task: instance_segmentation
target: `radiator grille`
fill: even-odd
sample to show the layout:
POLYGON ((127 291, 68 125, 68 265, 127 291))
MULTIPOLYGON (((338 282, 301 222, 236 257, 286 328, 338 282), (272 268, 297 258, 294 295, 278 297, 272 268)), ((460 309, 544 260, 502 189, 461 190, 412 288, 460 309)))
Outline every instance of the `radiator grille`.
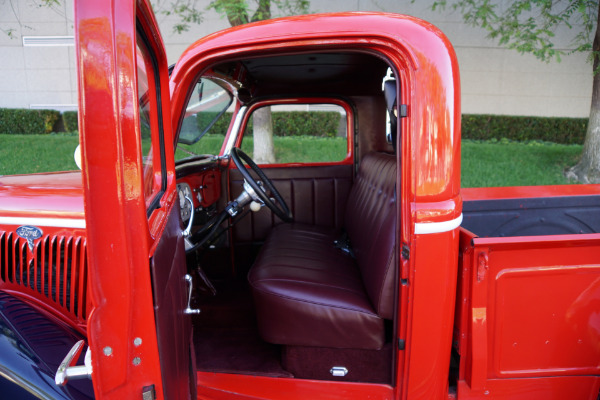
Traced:
POLYGON ((27 241, 21 238, 13 232, 6 232, 0 231, 0 279, 3 286, 32 294, 45 301, 48 300, 68 311, 79 320, 86 320, 87 263, 85 238, 77 236, 45 235, 35 241, 33 251, 29 247, 27 241))

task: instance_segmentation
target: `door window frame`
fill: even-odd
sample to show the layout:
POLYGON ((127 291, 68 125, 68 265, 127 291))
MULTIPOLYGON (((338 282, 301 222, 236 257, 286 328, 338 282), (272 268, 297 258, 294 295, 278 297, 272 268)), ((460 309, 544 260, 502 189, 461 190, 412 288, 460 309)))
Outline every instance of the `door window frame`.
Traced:
MULTIPOLYGON (((136 48, 141 47, 143 56, 148 56, 148 60, 152 67, 152 79, 147 75, 149 88, 148 93, 153 95, 151 110, 156 110, 156 122, 153 117, 151 120, 151 136, 153 159, 157 156, 160 158, 160 187, 158 191, 152 194, 152 199, 147 207, 147 218, 150 218, 154 210, 160 208, 162 199, 167 187, 167 171, 165 147, 164 122, 164 117, 162 107, 162 95, 158 61, 148 38, 138 18, 136 22, 136 48), (140 47, 140 42, 144 46, 140 47)), ((141 142, 141 128, 138 134, 141 142)), ((141 115, 137 118, 141 121, 141 115)), ((155 176, 158 171, 154 170, 155 176)), ((136 80, 140 79, 136 75, 136 80)), ((136 98, 140 98, 138 93, 136 98)), ((137 110, 140 111, 138 106, 137 110)))

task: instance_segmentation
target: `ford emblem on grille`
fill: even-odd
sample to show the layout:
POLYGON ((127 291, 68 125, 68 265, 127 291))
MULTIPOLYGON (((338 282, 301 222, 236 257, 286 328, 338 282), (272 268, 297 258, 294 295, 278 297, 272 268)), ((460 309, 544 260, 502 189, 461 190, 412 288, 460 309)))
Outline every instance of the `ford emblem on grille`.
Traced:
POLYGON ((21 226, 17 228, 16 232, 18 236, 24 239, 28 242, 29 249, 33 252, 34 246, 34 240, 41 238, 43 233, 41 229, 33 226, 21 226))

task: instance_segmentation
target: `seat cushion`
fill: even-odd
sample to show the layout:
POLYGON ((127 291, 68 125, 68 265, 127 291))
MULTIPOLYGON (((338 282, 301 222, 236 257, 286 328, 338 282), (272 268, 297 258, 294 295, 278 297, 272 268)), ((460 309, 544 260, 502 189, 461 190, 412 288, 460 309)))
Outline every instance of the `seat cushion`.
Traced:
POLYGON ((383 320, 375 312, 363 285, 360 272, 353 258, 333 245, 339 234, 332 229, 300 224, 285 224, 274 227, 249 274, 249 281, 252 286, 260 332, 264 340, 272 343, 302 346, 314 346, 342 348, 380 349, 384 342, 383 320))

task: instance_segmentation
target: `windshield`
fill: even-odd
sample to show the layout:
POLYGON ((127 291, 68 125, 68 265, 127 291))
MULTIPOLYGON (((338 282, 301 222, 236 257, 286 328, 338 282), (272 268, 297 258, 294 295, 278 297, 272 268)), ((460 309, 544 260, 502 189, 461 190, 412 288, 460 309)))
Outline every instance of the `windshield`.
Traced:
POLYGON ((231 94, 225 89, 212 80, 207 78, 203 78, 198 81, 193 90, 185 110, 185 115, 182 123, 178 140, 178 149, 183 150, 183 154, 176 155, 178 159, 187 156, 186 151, 195 154, 214 154, 219 151, 220 146, 213 148, 212 142, 220 142, 222 145, 222 138, 226 134, 231 118, 231 112, 226 112, 232 103, 233 98, 231 94), (207 141, 211 143, 199 143, 199 140, 206 135, 214 138, 207 141), (219 135, 219 139, 214 137, 219 135))

